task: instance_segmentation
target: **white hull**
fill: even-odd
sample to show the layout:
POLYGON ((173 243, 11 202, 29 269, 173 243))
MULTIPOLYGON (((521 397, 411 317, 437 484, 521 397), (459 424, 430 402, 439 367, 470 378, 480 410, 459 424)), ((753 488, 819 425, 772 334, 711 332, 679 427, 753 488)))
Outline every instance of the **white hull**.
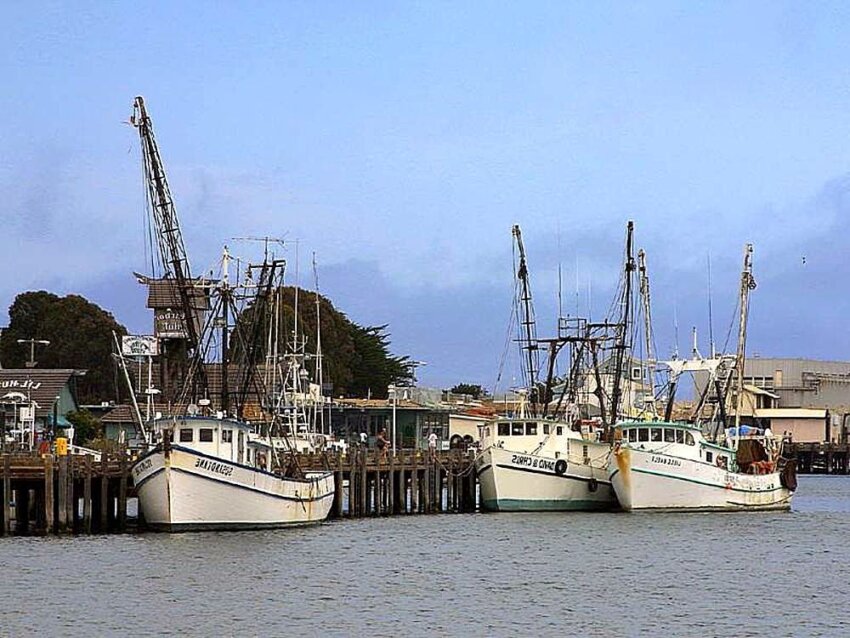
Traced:
POLYGON ((781 485, 779 472, 759 475, 730 472, 711 463, 623 446, 615 450, 610 459, 609 475, 620 504, 626 511, 655 509, 700 511, 707 510, 729 511, 790 509, 792 492, 781 485))
POLYGON ((282 478, 267 472, 174 445, 167 456, 158 449, 139 460, 132 469, 142 511, 147 525, 155 530, 176 531, 211 529, 246 529, 302 525, 319 522, 326 518, 332 505, 334 490, 333 473, 308 474, 304 480, 282 478))
POLYGON ((485 449, 476 461, 481 493, 481 503, 484 508, 493 511, 600 510, 612 509, 617 506, 616 498, 606 472, 606 461, 609 448, 607 444, 589 443, 590 462, 585 464, 584 459, 561 458, 514 452, 497 446, 491 446, 485 449))

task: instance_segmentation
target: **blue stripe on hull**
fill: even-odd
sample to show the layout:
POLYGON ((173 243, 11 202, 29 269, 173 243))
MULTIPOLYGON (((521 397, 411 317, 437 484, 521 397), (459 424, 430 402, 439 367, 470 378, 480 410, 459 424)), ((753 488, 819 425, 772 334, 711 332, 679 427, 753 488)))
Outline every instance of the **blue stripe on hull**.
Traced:
POLYGON ((491 511, 601 511, 615 509, 617 503, 593 500, 579 500, 575 499, 553 500, 513 499, 485 499, 481 502, 485 509, 491 511))

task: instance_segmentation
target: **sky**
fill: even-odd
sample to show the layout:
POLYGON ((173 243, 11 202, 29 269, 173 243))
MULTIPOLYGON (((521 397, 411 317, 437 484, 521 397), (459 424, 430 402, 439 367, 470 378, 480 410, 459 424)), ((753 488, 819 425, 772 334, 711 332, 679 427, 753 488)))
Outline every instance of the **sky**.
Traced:
POLYGON ((658 355, 688 350, 691 327, 697 325, 703 351, 708 341, 708 262, 712 273, 713 332, 722 343, 734 311, 743 245, 753 242, 755 278, 748 345, 750 354, 850 360, 850 272, 845 225, 850 209, 850 4, 838 2, 469 2, 262 2, 38 3, 0 4, 0 22, 11 26, 0 41, 0 207, 5 228, 0 306, 7 309, 18 292, 41 289, 84 295, 108 310, 134 333, 150 333, 153 321, 131 272, 146 271, 145 207, 138 137, 128 122, 134 96, 143 94, 156 132, 194 272, 211 269, 224 245, 249 258, 257 248, 233 238, 263 235, 286 238, 291 264, 297 239, 302 264, 316 251, 321 290, 356 323, 388 326, 394 352, 425 363, 416 373, 422 384, 446 387, 462 381, 494 386, 505 344, 513 291, 511 225, 523 227, 541 335, 554 330, 561 267, 563 311, 600 317, 611 301, 621 266, 626 220, 635 220, 637 245, 648 251, 658 355))

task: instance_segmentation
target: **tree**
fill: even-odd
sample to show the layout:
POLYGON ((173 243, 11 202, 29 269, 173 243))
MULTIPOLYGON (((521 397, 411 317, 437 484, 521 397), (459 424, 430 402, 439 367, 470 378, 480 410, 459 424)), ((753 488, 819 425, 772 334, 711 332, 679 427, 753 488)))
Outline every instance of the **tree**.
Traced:
POLYGON ((40 347, 35 356, 40 368, 52 368, 85 369, 87 374, 77 381, 77 400, 81 403, 96 403, 115 396, 112 330, 121 335, 127 334, 126 328, 117 322, 111 314, 78 295, 59 296, 45 291, 33 291, 18 294, 9 310, 10 324, 0 337, 0 360, 6 368, 23 368, 29 359, 29 345, 18 343, 19 339, 42 339, 50 341, 50 345, 40 347))
POLYGON ((459 383, 450 389, 451 394, 468 395, 475 399, 486 397, 488 394, 487 390, 479 384, 459 383))
MULTIPOLYGON (((322 361, 324 382, 332 384, 334 395, 386 397, 388 385, 413 382, 412 369, 406 356, 395 356, 390 353, 390 343, 386 325, 364 327, 353 322, 343 313, 335 309, 329 299, 319 295, 319 315, 321 324, 322 361)), ((316 332, 317 320, 315 293, 299 289, 298 312, 298 335, 306 340, 305 351, 309 356, 316 352, 316 332)), ((280 289, 281 298, 279 323, 280 327, 278 350, 284 353, 292 340, 295 324, 295 288, 287 286, 280 289)), ((253 321, 259 321, 261 334, 268 334, 268 318, 255 318, 253 306, 249 306, 242 313, 237 322, 236 336, 232 340, 234 361, 244 361, 248 347, 240 342, 243 336, 256 334, 252 327, 253 321)), ((255 350, 254 363, 261 363, 266 358, 267 342, 264 338, 259 348, 255 350)), ((311 359, 313 367, 315 373, 315 359, 311 359)))
POLYGON ((85 409, 70 412, 66 415, 66 419, 74 426, 74 438, 76 444, 82 445, 91 441, 99 437, 102 433, 102 426, 101 422, 85 409))

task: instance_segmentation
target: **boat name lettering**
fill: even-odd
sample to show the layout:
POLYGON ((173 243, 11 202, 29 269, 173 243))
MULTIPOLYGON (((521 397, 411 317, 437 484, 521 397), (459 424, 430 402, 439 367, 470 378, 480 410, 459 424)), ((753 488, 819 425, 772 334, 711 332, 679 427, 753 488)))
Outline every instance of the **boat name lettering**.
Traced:
POLYGON ((195 463, 195 467, 217 473, 226 476, 230 476, 233 471, 232 467, 221 463, 202 458, 198 458, 195 463))
POLYGON ((138 464, 133 471, 134 476, 137 477, 143 472, 151 468, 152 466, 152 459, 146 459, 138 464))
POLYGON ((541 459, 523 455, 516 454, 511 457, 511 464, 519 466, 540 469, 550 471, 554 471, 555 465, 554 461, 546 459, 541 459))
POLYGON ((681 461, 676 459, 667 457, 652 455, 651 458, 651 462, 659 464, 672 466, 681 467, 682 465, 681 461))

